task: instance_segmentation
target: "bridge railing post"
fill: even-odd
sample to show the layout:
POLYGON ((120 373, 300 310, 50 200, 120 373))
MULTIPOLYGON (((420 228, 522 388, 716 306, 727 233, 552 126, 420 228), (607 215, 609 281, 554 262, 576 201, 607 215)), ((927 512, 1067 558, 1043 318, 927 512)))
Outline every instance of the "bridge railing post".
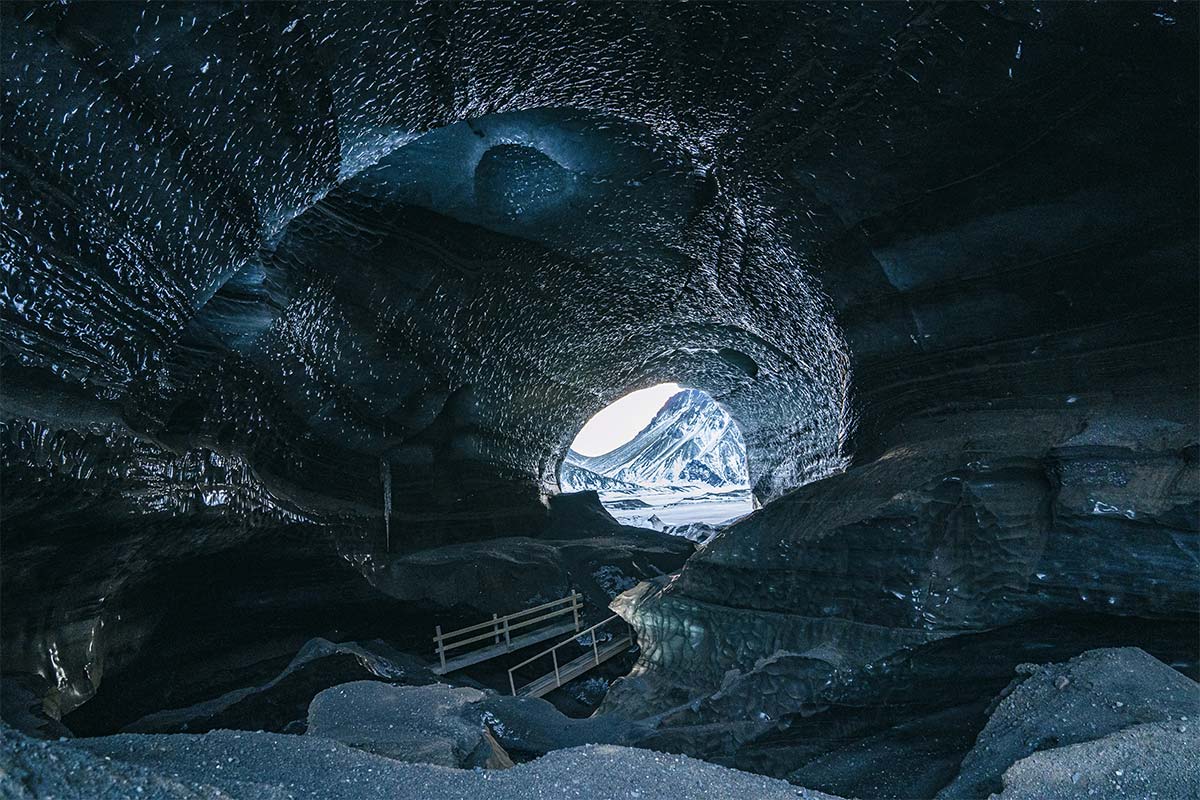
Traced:
POLYGON ((437 624, 435 638, 437 642, 437 649, 442 670, 444 671, 446 667, 446 662, 445 649, 441 626, 437 624))
POLYGON ((559 670, 559 666, 557 658, 557 650, 551 650, 554 665, 554 669, 556 681, 556 686, 561 686, 561 679, 559 670))
POLYGON ((498 614, 493 612, 493 619, 494 644, 499 644, 500 638, 500 624, 498 620, 498 614))
POLYGON ((509 622, 508 618, 506 617, 503 622, 504 636, 505 640, 506 648, 511 648, 511 640, 509 622))

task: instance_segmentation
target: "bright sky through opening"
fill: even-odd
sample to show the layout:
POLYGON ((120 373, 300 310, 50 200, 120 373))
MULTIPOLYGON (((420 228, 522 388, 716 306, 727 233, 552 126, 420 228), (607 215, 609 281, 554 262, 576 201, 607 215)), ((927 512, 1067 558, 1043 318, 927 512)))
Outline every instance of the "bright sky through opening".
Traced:
POLYGON ((665 383, 633 392, 615 401, 592 417, 579 432, 571 446, 574 451, 586 456, 600 456, 629 441, 648 424, 657 412, 670 397, 682 388, 676 383, 665 383))

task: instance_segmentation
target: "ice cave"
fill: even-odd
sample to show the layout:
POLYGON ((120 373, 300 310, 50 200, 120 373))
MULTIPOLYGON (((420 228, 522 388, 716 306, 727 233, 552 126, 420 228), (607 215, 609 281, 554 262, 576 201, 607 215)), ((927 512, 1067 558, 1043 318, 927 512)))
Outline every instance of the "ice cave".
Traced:
POLYGON ((105 2, 4 0, 0 15, 0 798, 415 800, 774 798, 936 799, 1195 798, 1200 792, 1200 6, 1193 2, 588 2, 105 2), (671 386, 625 440, 604 451, 574 444, 593 417, 634 390, 671 386), (689 498, 736 492, 739 513, 667 520, 662 492, 682 478, 689 498), (702 409, 731 438, 700 436, 683 418, 702 409), (661 459, 668 440, 696 447, 661 459))

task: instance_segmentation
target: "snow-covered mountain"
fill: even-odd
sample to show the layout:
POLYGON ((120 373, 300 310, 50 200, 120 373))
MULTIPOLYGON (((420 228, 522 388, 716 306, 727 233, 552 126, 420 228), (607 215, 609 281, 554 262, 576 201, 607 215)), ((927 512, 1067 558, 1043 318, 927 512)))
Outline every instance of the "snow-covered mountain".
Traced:
POLYGON ((591 489, 599 491, 621 491, 632 492, 643 487, 627 482, 600 475, 586 468, 571 462, 571 456, 582 457, 574 453, 569 453, 562 466, 560 473, 560 480, 563 486, 570 491, 581 491, 591 489))
POLYGON ((570 450, 564 462, 562 474, 563 487, 574 491, 602 486, 581 484, 595 481, 583 473, 643 487, 686 485, 721 487, 742 487, 748 484, 744 441, 735 423, 705 392, 690 389, 681 391, 670 397, 649 424, 629 442, 603 455, 590 458, 570 450), (573 483, 576 475, 581 485, 573 483))

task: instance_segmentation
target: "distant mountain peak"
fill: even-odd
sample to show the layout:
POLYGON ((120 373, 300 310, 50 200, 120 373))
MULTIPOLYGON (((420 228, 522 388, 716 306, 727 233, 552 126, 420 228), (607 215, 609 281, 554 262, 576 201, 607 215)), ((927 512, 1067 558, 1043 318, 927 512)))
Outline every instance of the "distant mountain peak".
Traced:
POLYGON ((564 460, 562 483, 568 489, 600 488, 596 485, 602 478, 643 487, 690 485, 717 487, 742 487, 748 484, 744 442, 737 426, 725 411, 704 391, 685 388, 669 397, 649 423, 632 440, 601 456, 589 457, 570 450, 564 460), (571 482, 572 475, 581 481, 577 488, 571 482))

